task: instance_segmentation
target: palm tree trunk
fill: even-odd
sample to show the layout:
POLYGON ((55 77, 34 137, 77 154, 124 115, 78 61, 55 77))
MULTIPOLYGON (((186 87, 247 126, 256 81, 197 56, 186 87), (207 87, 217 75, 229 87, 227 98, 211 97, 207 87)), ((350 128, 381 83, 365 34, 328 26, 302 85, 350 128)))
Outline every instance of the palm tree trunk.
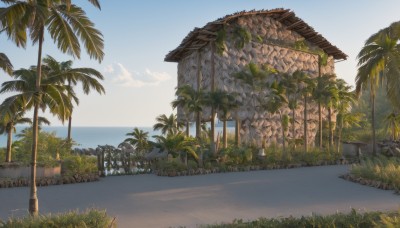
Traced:
POLYGON ((307 106, 307 95, 305 95, 304 98, 304 136, 303 134, 304 140, 304 146, 305 152, 308 152, 308 136, 307 132, 308 128, 308 119, 307 115, 308 117, 307 106))
POLYGON ((293 109, 292 112, 292 132, 293 144, 293 148, 296 149, 296 140, 295 125, 295 109, 293 109))
POLYGON ((237 117, 236 116, 235 127, 235 143, 238 148, 240 144, 240 130, 241 122, 239 118, 237 117))
POLYGON ((72 112, 70 116, 69 115, 68 124, 68 128, 67 141, 70 142, 71 142, 72 137, 71 139, 72 124, 72 112))
POLYGON ((371 99, 372 103, 371 116, 372 114, 372 131, 373 145, 373 149, 372 153, 375 157, 376 153, 376 134, 375 117, 375 95, 372 95, 371 99))
POLYGON ((227 148, 227 122, 225 118, 223 121, 223 148, 227 148))
POLYGON ((330 151, 333 146, 333 133, 332 122, 331 118, 332 112, 330 105, 328 108, 328 115, 329 131, 329 146, 328 151, 330 151))
POLYGON ((322 149, 323 138, 322 129, 322 111, 321 102, 318 102, 318 118, 319 118, 318 122, 319 126, 318 124, 319 134, 319 148, 322 149))
POLYGON ((196 138, 199 139, 201 138, 201 116, 200 112, 197 112, 196 115, 196 138))
POLYGON ((339 124, 338 128, 338 132, 337 135, 338 133, 337 147, 337 151, 338 155, 340 152, 341 138, 342 134, 343 118, 341 118, 339 123, 337 124, 339 124))
POLYGON ((7 137, 7 147, 6 158, 6 162, 11 162, 12 159, 11 158, 12 141, 12 134, 13 126, 11 123, 9 127, 7 130, 8 131, 7 134, 8 134, 7 137))
POLYGON ((188 121, 186 121, 186 136, 189 137, 190 135, 190 122, 188 121))
POLYGON ((39 211, 37 194, 36 179, 36 163, 37 157, 38 135, 38 115, 40 104, 41 99, 40 88, 42 70, 41 68, 42 64, 41 59, 42 61, 42 48, 44 31, 44 27, 42 27, 39 32, 39 41, 38 56, 37 69, 36 92, 35 96, 38 96, 38 100, 36 102, 34 107, 33 126, 32 152, 31 159, 31 171, 30 190, 29 209, 29 213, 33 216, 38 216, 39 211))
POLYGON ((212 115, 211 116, 211 126, 210 143, 211 151, 212 153, 216 153, 215 142, 215 112, 213 107, 211 110, 212 115))

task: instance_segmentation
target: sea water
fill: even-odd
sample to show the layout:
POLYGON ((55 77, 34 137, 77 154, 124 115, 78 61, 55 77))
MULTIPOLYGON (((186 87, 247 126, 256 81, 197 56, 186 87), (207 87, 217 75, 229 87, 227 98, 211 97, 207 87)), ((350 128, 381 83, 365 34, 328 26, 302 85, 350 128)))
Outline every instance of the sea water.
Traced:
MULTIPOLYGON (((95 148, 99 145, 111 145, 116 147, 127 138, 126 134, 132 132, 133 132, 134 127, 72 127, 72 138, 77 144, 76 148, 95 148)), ((67 127, 63 126, 43 126, 42 131, 50 132, 54 132, 58 137, 65 138, 67 137, 67 127)), ((159 131, 155 131, 150 127, 137 127, 141 130, 148 132, 149 140, 155 140, 151 137, 162 133, 159 131)), ((27 127, 25 126, 16 126, 16 132, 13 136, 13 140, 18 140, 17 134, 27 127)), ((0 135, 0 147, 6 147, 7 135, 0 135)), ((193 135, 195 134, 195 128, 191 126, 190 130, 190 134, 193 135)), ((222 127, 217 126, 216 129, 217 132, 222 132, 222 127)), ((233 133, 234 129, 229 126, 228 131, 233 133)))

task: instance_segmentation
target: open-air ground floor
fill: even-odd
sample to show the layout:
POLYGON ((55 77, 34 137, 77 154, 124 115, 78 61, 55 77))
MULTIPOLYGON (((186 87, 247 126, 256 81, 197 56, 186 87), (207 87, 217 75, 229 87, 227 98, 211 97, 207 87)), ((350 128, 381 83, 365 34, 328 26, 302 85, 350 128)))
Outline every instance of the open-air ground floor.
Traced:
MULTIPOLYGON (((213 174, 200 176, 162 177, 151 175, 119 176, 103 178, 98 182, 79 184, 42 187, 38 189, 40 213, 46 214, 78 209, 82 211, 88 208, 106 209, 109 215, 117 218, 118 227, 160 227, 181 226, 194 227, 198 224, 208 224, 224 222, 229 222, 236 218, 253 219, 260 217, 273 217, 310 215, 314 212, 320 214, 332 214, 338 211, 347 212, 354 208, 366 211, 385 210, 399 210, 400 197, 391 192, 357 184, 338 178, 338 176, 347 172, 348 166, 323 166, 292 169, 213 174)), ((14 216, 23 216, 27 214, 29 187, 0 189, 0 218, 4 219, 14 216)))

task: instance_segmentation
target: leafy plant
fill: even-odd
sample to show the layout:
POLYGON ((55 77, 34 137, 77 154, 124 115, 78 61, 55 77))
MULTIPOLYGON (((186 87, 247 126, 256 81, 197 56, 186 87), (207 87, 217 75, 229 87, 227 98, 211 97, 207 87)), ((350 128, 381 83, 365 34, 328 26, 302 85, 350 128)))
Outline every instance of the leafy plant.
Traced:
POLYGON ((35 217, 15 218, 11 218, 6 222, 2 222, 0 219, 0 227, 9 228, 14 228, 43 227, 63 227, 86 228, 103 228, 116 227, 115 219, 113 219, 107 215, 105 211, 91 209, 86 211, 83 213, 78 213, 78 211, 74 211, 61 214, 53 215, 47 215, 35 217))

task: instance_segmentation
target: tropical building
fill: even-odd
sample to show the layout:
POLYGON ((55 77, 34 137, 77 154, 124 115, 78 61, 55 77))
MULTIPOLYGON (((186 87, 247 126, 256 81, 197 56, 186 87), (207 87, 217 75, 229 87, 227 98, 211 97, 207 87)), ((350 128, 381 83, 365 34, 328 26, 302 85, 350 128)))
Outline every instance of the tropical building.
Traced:
MULTIPOLYGON (((277 114, 273 115, 259 108, 259 104, 254 95, 261 93, 268 93, 268 91, 256 91, 250 86, 237 80, 234 75, 247 69, 250 63, 270 67, 282 73, 292 74, 297 71, 302 71, 314 78, 324 74, 333 74, 335 61, 345 60, 348 56, 327 40, 304 21, 296 16, 294 12, 288 9, 267 10, 242 12, 232 14, 208 23, 203 28, 196 28, 187 35, 179 46, 166 55, 165 62, 178 62, 178 87, 188 84, 198 90, 211 91, 220 90, 237 93, 241 106, 231 116, 239 122, 241 140, 261 145, 264 141, 268 144, 282 140, 282 130, 280 118, 277 114)), ((318 108, 315 102, 308 105, 308 125, 307 130, 308 142, 313 143, 318 129, 318 108)), ((302 125, 304 107, 301 102, 294 112, 296 120, 294 136, 292 131, 284 132, 288 138, 302 138, 304 134, 303 123, 302 125)), ((202 121, 209 121, 211 117, 210 109, 204 109, 202 113, 202 121)), ((280 112, 291 116, 291 111, 286 104, 280 112)), ((183 109, 178 109, 178 118, 184 118, 183 109)), ((323 113, 324 120, 327 115, 326 109, 323 113)), ((193 114, 190 121, 195 121, 193 114)))

